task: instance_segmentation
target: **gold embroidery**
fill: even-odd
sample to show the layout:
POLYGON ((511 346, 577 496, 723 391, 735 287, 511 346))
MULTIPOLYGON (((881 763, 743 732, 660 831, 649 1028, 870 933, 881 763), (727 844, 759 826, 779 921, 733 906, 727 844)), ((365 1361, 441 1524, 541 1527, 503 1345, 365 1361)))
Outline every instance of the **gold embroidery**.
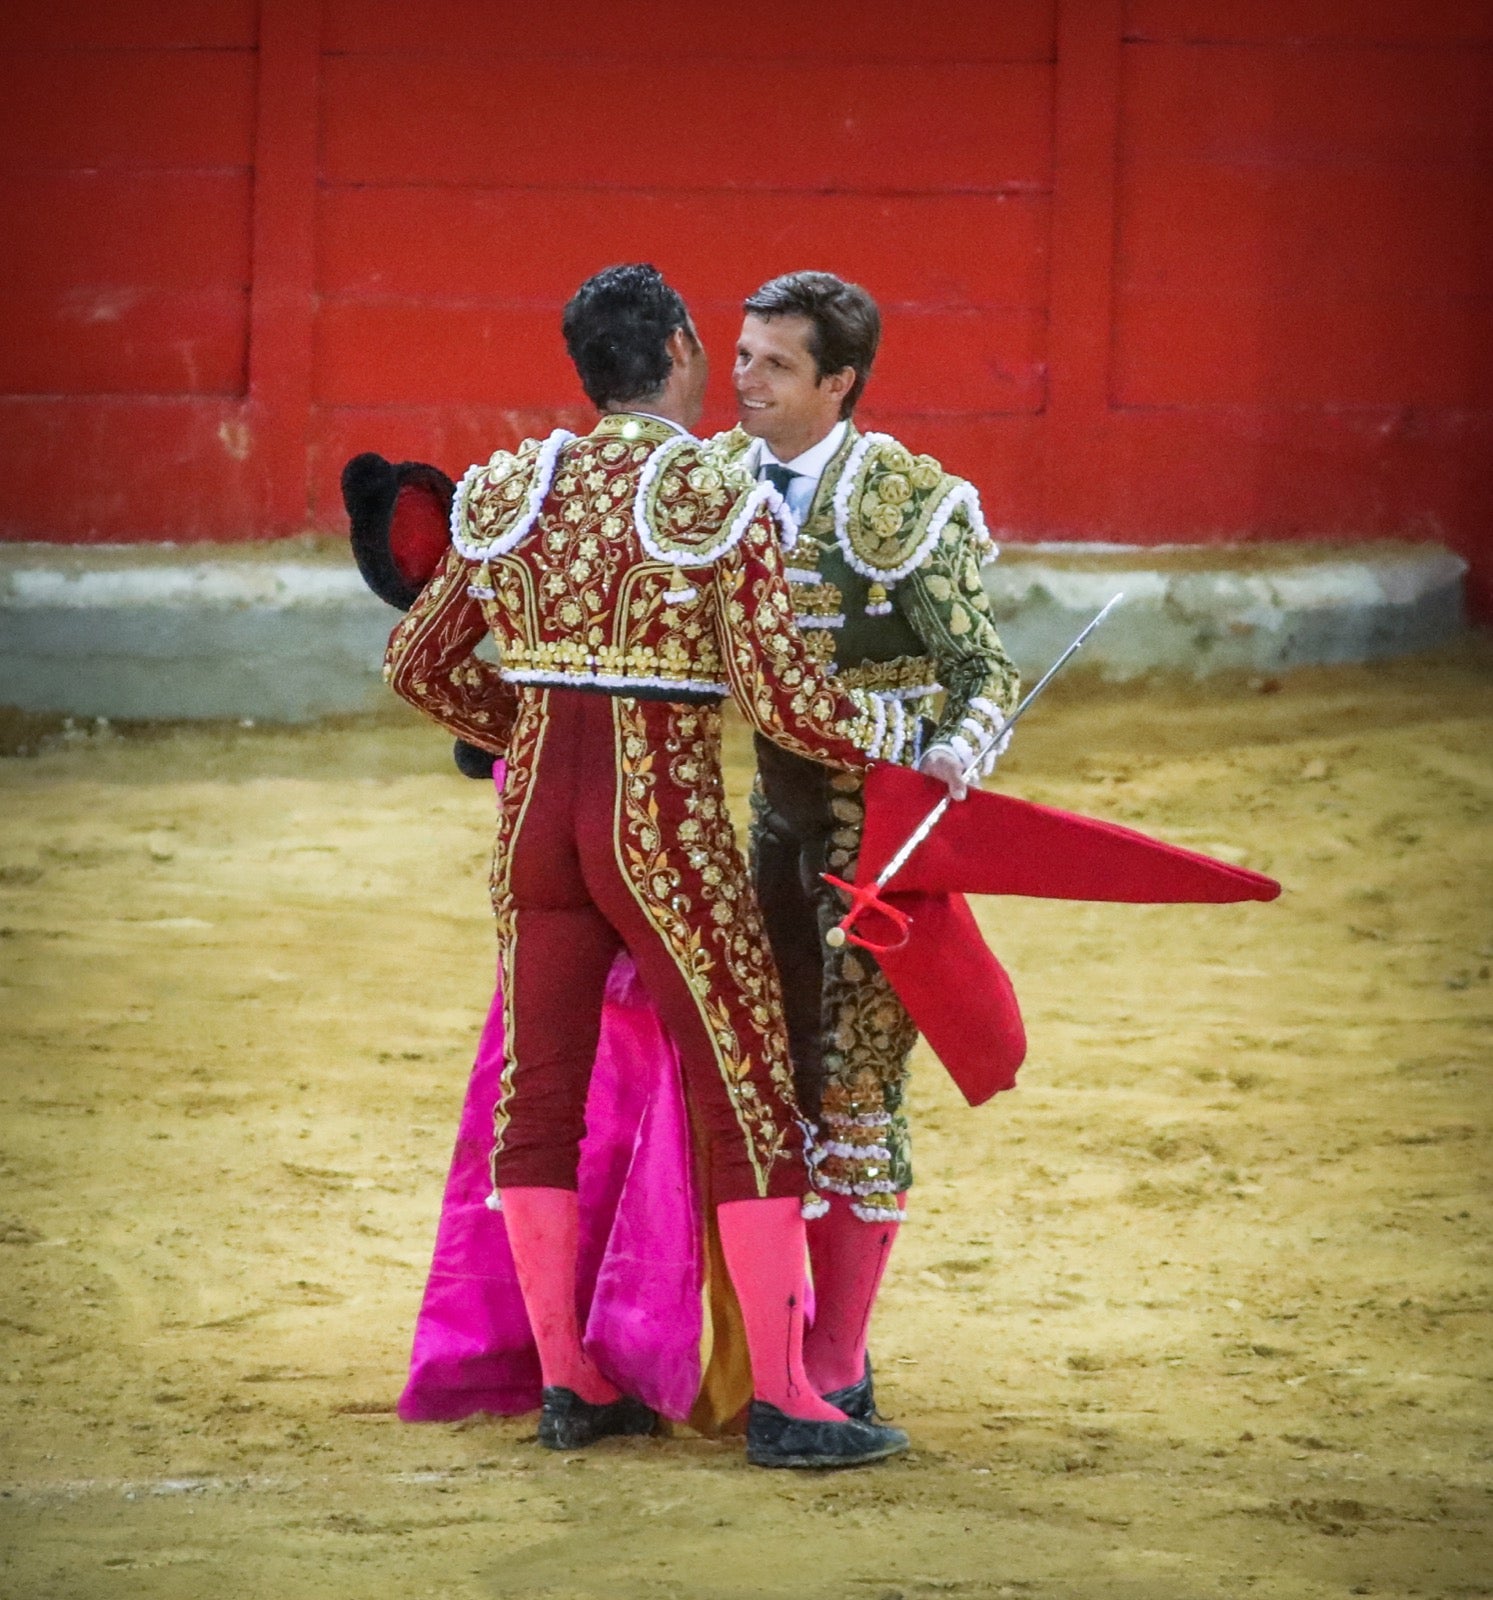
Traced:
POLYGON ((501 795, 490 882, 501 968, 504 1012, 504 1065, 494 1117, 493 1171, 496 1188, 496 1161, 508 1123, 517 1036, 512 977, 517 949, 517 922, 511 887, 514 844, 521 831, 534 791, 545 733, 549 723, 549 697, 545 692, 520 696, 518 714, 509 747, 509 771, 501 795))
POLYGON ((658 932, 695 999, 761 1191, 765 1194, 773 1163, 794 1153, 787 1145, 788 1130, 753 1078, 764 1068, 776 1097, 792 1109, 795 1105, 791 1071, 780 1026, 781 998, 760 916, 726 806, 720 772, 720 712, 712 707, 691 708, 619 698, 612 701, 619 782, 614 836, 618 861, 641 909, 658 932))
POLYGON ((840 615, 843 611, 843 597, 838 587, 830 582, 820 582, 815 584, 792 584, 791 591, 795 612, 802 623, 806 619, 840 615))
POLYGON ((939 689, 936 673, 936 664, 930 657, 900 656, 884 662, 869 661, 839 669, 835 679, 842 687, 863 689, 874 692, 913 691, 930 695, 937 693, 939 689))

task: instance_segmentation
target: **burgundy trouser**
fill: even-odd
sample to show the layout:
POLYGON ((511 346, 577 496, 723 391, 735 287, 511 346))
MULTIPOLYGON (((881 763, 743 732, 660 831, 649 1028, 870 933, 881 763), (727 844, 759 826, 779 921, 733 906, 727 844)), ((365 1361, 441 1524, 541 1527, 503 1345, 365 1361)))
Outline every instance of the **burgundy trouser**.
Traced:
MULTIPOLYGON (((720 785, 716 712, 612 698, 592 691, 552 689, 524 693, 501 814, 494 890, 504 965, 507 1034, 505 1084, 497 1121, 495 1176, 498 1187, 575 1187, 589 1079, 599 1039, 605 983, 613 958, 625 947, 678 1048, 687 1098, 712 1202, 803 1194, 808 1186, 790 1087, 768 1075, 763 1057, 787 1061, 780 1002, 769 976, 770 993, 740 993, 737 967, 715 960, 706 975, 684 976, 676 937, 672 947, 639 884, 640 869, 654 885, 661 865, 678 869, 676 896, 706 950, 720 947, 719 878, 733 871, 716 837, 715 894, 690 873, 691 850, 669 836, 671 820, 687 816, 698 795, 720 785), (637 827, 620 799, 623 739, 633 739, 632 767, 657 786, 658 820, 646 870, 638 867, 637 827), (728 1064, 740 1100, 782 1134, 777 1158, 754 1165, 741 1115, 727 1087, 728 1064), (686 788, 666 774, 679 764, 679 741, 669 735, 677 713, 688 727, 708 721, 691 746, 695 780, 686 788), (638 763, 639 738, 658 758, 638 763), (715 1026, 702 1018, 702 998, 715 1026), (720 1016, 733 1019, 723 1035, 720 1016)), ((764 940, 739 854, 730 842, 746 914, 735 918, 723 935, 764 940)))

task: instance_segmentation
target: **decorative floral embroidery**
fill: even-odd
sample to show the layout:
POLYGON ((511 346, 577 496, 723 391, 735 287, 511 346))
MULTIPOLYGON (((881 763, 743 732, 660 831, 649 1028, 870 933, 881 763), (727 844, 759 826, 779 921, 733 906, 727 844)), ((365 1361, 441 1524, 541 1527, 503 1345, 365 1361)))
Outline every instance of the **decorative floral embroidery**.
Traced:
POLYGON ((794 1155, 777 1105, 797 1106, 781 1025, 781 997, 761 918, 727 809, 720 770, 720 711, 618 699, 613 702, 619 787, 616 845, 618 859, 641 909, 659 932, 696 1001, 763 1194, 774 1162, 794 1155))
POLYGON ((856 440, 839 478, 833 497, 834 534, 847 564, 882 590, 879 597, 873 588, 867 611, 871 616, 890 613, 884 586, 901 580, 918 567, 940 539, 951 517, 962 508, 972 533, 986 560, 993 560, 996 553, 981 512, 977 493, 972 484, 947 477, 933 457, 915 457, 888 434, 868 433, 856 440))
MULTIPOLYGON (((512 842, 521 830, 533 795, 544 737, 549 721, 548 696, 541 694, 522 697, 509 748, 508 774, 501 793, 490 881, 501 970, 513 972, 517 943, 517 925, 511 887, 512 842)), ((493 1125, 492 1182, 496 1192, 496 1163, 508 1125, 517 1035, 511 985, 503 985, 504 1024, 504 1065, 493 1125)))
POLYGON ((504 682, 498 669, 471 654, 484 629, 469 596, 467 563, 453 551, 393 631, 385 656, 383 674, 392 689, 462 738, 496 754, 503 754, 516 708, 515 691, 504 682))
POLYGON ((533 527, 550 487, 560 450, 577 436, 564 429, 556 429, 544 442, 526 441, 517 454, 497 451, 487 463, 471 466, 457 485, 450 514, 450 530, 454 547, 470 559, 478 562, 514 549, 533 527))
POLYGON ((770 484, 756 484, 737 467, 704 458, 694 439, 680 436, 663 444, 649 457, 640 476, 633 507, 634 523, 643 547, 653 559, 697 566, 711 565, 738 543, 761 507, 766 505, 778 522, 785 550, 790 549, 796 531, 780 496, 770 484))

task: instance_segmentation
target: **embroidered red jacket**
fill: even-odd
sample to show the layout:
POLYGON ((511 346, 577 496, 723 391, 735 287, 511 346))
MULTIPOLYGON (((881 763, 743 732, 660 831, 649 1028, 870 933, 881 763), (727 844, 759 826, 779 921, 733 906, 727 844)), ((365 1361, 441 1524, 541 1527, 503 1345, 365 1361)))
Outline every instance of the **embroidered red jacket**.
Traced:
POLYGON ((391 637, 384 672, 395 691, 464 739, 501 755, 507 749, 520 685, 590 686, 657 697, 732 697, 756 729, 798 754, 840 767, 859 768, 887 741, 885 710, 865 692, 838 693, 830 676, 811 657, 796 626, 774 518, 780 504, 774 490, 705 457, 697 441, 650 417, 609 415, 584 439, 560 431, 472 468, 458 485, 451 512, 452 552, 391 637), (496 665, 472 653, 485 635, 496 644, 496 665))

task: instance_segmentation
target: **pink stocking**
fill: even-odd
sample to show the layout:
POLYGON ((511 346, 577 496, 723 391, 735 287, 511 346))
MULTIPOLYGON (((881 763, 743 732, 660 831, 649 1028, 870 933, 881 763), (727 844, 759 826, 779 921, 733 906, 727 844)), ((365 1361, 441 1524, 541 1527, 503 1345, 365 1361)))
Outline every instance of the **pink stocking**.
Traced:
POLYGON ((804 1344, 806 1370, 818 1393, 828 1393, 858 1383, 863 1376, 870 1318, 899 1224, 895 1222, 867 1222, 856 1217, 846 1196, 829 1195, 830 1210, 807 1229, 815 1299, 815 1318, 804 1344))
POLYGON ((502 1189, 503 1215, 523 1299, 539 1354, 543 1385, 567 1387, 589 1404, 606 1404, 619 1398, 619 1393, 586 1354, 581 1343, 576 1302, 578 1239, 578 1200, 575 1191, 544 1187, 514 1187, 502 1189))
POLYGON ((724 1202, 717 1209, 721 1246, 743 1315, 755 1396, 795 1418, 842 1422, 844 1414, 820 1399, 803 1366, 805 1267, 805 1231, 798 1198, 789 1198, 724 1202))

